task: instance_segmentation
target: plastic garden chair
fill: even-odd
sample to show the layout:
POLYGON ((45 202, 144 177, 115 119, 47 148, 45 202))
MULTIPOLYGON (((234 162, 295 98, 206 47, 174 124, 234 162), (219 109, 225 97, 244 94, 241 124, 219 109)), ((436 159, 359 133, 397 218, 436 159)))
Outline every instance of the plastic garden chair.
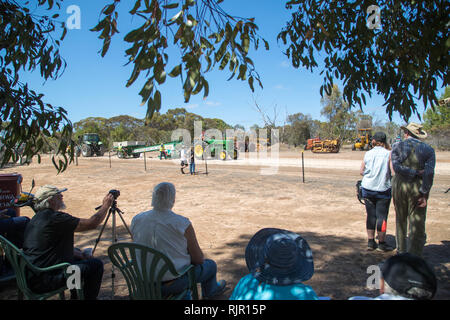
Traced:
MULTIPOLYGON (((40 268, 33 265, 27 258, 21 249, 18 248, 4 237, 0 235, 0 246, 2 247, 6 257, 10 263, 15 273, 18 290, 18 299, 21 300, 24 298, 28 300, 44 300, 58 294, 61 300, 65 299, 64 291, 68 289, 66 285, 50 292, 42 293, 34 293, 28 286, 26 275, 30 272, 37 274, 59 270, 66 271, 70 264, 68 263, 63 263, 44 268, 40 268)), ((77 290, 78 299, 83 299, 84 297, 82 288, 77 290)))
POLYGON ((128 287, 130 300, 160 300, 164 299, 171 300, 179 300, 184 298, 190 290, 194 300, 198 300, 198 294, 195 276, 194 265, 187 266, 184 270, 178 273, 170 259, 162 253, 154 249, 147 246, 135 243, 115 243, 108 248, 108 255, 114 266, 119 268, 125 279, 128 287), (188 274, 189 280, 189 286, 183 292, 167 297, 163 297, 161 293, 162 278, 168 272, 176 278, 188 274), (140 260, 136 259, 140 256, 140 260))
POLYGON ((0 286, 6 283, 12 282, 12 281, 16 279, 14 272, 10 273, 9 270, 2 270, 2 265, 5 261, 4 257, 4 253, 2 247, 0 246, 0 286), (1 273, 2 271, 5 273, 1 273))

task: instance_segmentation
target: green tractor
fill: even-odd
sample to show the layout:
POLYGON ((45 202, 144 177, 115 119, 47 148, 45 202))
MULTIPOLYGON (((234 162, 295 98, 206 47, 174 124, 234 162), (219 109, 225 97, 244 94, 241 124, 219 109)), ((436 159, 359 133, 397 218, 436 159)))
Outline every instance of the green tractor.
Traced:
POLYGON ((76 152, 76 156, 80 156, 80 153, 84 157, 90 157, 94 155, 103 156, 106 150, 105 145, 101 142, 98 134, 94 133, 86 133, 82 135, 84 136, 79 136, 78 141, 79 139, 78 145, 75 151, 76 152))
POLYGON ((206 151, 208 150, 210 154, 211 158, 217 158, 223 160, 230 158, 236 160, 238 159, 238 154, 239 154, 238 150, 235 146, 235 142, 233 139, 221 140, 213 139, 208 140, 204 140, 203 145, 199 144, 196 145, 194 151, 197 158, 201 158, 206 151))

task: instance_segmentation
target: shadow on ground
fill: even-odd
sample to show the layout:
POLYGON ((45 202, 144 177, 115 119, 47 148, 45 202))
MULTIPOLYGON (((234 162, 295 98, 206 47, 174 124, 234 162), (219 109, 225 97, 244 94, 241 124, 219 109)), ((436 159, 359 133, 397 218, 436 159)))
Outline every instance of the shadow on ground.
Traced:
MULTIPOLYGON (((366 251, 366 240, 332 235, 326 235, 309 232, 300 233, 308 242, 313 252, 315 271, 314 275, 306 284, 310 285, 319 296, 325 296, 340 300, 344 300, 351 296, 362 295, 374 297, 378 295, 378 291, 366 288, 367 279, 371 274, 367 272, 367 268, 372 265, 377 265, 395 253, 384 253, 375 251, 371 252, 366 251)), ((253 234, 241 234, 235 241, 226 243, 222 246, 210 251, 209 256, 217 262, 220 276, 228 281, 228 290, 219 299, 228 299, 233 289, 241 277, 247 274, 244 254, 246 246, 253 234), (227 258, 222 256, 226 253, 227 258)), ((112 290, 112 278, 111 263, 107 255, 107 249, 112 242, 112 228, 107 226, 104 231, 97 246, 95 256, 103 261, 105 268, 100 296, 101 299, 128 299, 128 291, 124 280, 119 270, 115 269, 114 288, 114 296, 112 290)), ((439 245, 434 244, 425 246, 424 251, 424 258, 434 267, 438 280, 438 289, 435 299, 450 300, 450 272, 448 264, 450 263, 450 241, 444 241, 439 245)), ((80 234, 76 234, 75 240, 76 246, 82 249, 94 246, 99 235, 98 229, 80 234)), ((14 282, 0 285, 0 300, 17 300, 17 290, 14 282)), ((126 228, 120 224, 117 228, 118 241, 131 241, 126 228)), ((395 239, 390 234, 387 239, 389 244, 395 245, 395 239)))
MULTIPOLYGON (((374 297, 378 295, 378 290, 371 290, 366 287, 367 280, 373 273, 368 272, 368 266, 377 265, 391 256, 395 254, 395 250, 389 253, 374 251, 366 251, 366 240, 332 235, 326 235, 309 232, 302 232, 301 236, 307 240, 313 252, 315 272, 312 278, 305 283, 310 285, 319 296, 325 296, 340 300, 344 300, 356 295, 362 295, 374 297)), ((225 265, 219 265, 219 270, 225 279, 229 280, 230 289, 224 298, 228 298, 239 279, 248 273, 245 262, 245 249, 248 242, 253 235, 243 234, 235 241, 227 243, 213 251, 219 261, 220 255, 226 252, 232 252, 232 258, 227 260, 225 265)), ((438 290, 434 299, 450 299, 450 272, 448 266, 450 259, 450 242, 446 241, 440 245, 429 245, 424 248, 424 257, 434 268, 438 281, 438 290)), ((389 234, 386 241, 395 248, 395 237, 389 234)))

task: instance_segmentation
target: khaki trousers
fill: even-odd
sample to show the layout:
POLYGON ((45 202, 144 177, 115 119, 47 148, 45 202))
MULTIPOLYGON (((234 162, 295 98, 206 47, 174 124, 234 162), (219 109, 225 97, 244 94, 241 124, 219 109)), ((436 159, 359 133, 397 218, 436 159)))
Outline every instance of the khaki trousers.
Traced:
POLYGON ((400 175, 395 175, 392 180, 392 185, 393 201, 396 213, 396 235, 397 249, 399 253, 409 252, 418 256, 422 256, 423 248, 426 242, 425 224, 427 207, 419 208, 416 206, 419 195, 419 189, 421 185, 421 179, 419 178, 412 181, 405 181, 400 175))

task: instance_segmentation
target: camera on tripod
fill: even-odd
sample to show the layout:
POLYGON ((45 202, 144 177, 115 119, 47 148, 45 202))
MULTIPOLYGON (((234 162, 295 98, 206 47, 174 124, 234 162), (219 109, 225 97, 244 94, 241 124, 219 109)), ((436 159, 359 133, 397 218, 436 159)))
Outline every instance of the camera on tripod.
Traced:
MULTIPOLYGON (((117 240, 116 219, 116 215, 118 215, 125 227, 132 239, 132 234, 125 221, 122 216, 123 212, 117 207, 116 201, 120 194, 120 190, 113 189, 109 191, 108 195, 110 194, 113 196, 114 200, 109 210, 103 225, 99 234, 97 238, 94 246, 91 252, 92 257, 93 256, 98 244, 101 239, 103 233, 110 217, 112 217, 112 242, 117 244, 118 238, 117 240)), ((111 268, 112 290, 112 295, 114 298, 114 280, 115 276, 114 271, 114 264, 111 268)), ((98 210, 102 206, 98 206, 95 210, 98 210)))
POLYGON ((115 189, 113 189, 108 192, 113 195, 115 201, 120 195, 120 191, 115 189))
MULTIPOLYGON (((109 191, 110 192, 108 193, 112 195, 114 199, 113 206, 114 208, 116 205, 115 199, 116 201, 117 199, 120 195, 120 191, 115 189, 113 189, 109 191)), ((96 207, 95 210, 97 210, 101 208, 101 205, 100 205, 96 207)))

